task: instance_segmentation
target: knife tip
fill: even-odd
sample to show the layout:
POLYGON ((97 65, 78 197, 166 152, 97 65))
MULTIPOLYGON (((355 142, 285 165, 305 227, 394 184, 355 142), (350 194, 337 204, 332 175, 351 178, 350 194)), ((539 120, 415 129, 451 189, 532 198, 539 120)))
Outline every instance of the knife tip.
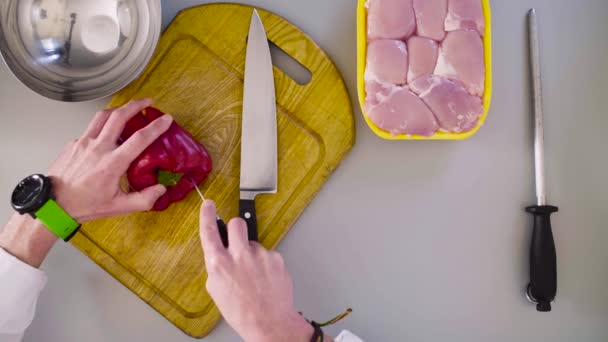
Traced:
POLYGON ((261 26, 263 30, 263 23, 260 16, 258 11, 256 10, 258 9, 253 9, 250 26, 250 34, 256 28, 261 26))

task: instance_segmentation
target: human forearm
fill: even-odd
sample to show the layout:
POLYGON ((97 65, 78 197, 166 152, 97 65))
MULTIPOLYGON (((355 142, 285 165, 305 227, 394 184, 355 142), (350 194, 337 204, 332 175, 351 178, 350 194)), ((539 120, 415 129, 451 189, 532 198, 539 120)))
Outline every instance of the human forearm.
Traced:
POLYGON ((0 247, 6 250, 6 251, 22 261, 34 267, 39 267, 57 240, 57 237, 51 232, 39 221, 34 219, 28 215, 20 215, 16 213, 11 216, 9 221, 0 233, 0 247))
MULTIPOLYGON (((80 138, 68 144, 64 150, 50 168, 48 174, 52 182, 52 191, 58 205, 77 222, 82 223, 98 219, 126 214, 133 212, 149 210, 160 196, 167 190, 161 185, 154 186, 140 192, 124 193, 120 186, 120 180, 133 160, 168 129, 173 121, 169 115, 154 121, 118 146, 117 142, 128 121, 142 110, 152 104, 150 99, 132 101, 119 108, 105 110, 98 113, 80 138)), ((31 216, 14 214, 0 233, 0 246, 14 256, 32 266, 38 268, 58 238, 38 220, 34 220, 31 216)), ((30 193, 25 198, 36 197, 36 193, 30 193)))

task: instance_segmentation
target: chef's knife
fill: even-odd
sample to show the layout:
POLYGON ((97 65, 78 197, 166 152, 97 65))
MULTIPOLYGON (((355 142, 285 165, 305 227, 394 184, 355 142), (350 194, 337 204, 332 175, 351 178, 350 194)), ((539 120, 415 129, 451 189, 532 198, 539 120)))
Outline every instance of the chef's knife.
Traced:
POLYGON ((535 159, 535 170, 537 205, 529 207, 525 210, 534 216, 534 224, 530 254, 530 282, 527 289, 527 298, 536 305, 537 310, 541 312, 551 311, 551 304, 555 298, 557 290, 557 275, 556 252, 550 217, 553 213, 557 212, 558 208, 547 204, 545 176, 543 116, 540 58, 537 18, 535 9, 531 9, 528 16, 529 32, 529 44, 533 89, 533 97, 535 124, 535 139, 534 143, 535 159))
POLYGON ((269 45, 266 33, 258 12, 254 9, 250 26, 246 56, 242 121, 240 195, 240 216, 247 222, 249 240, 258 241, 258 231, 255 198, 258 194, 269 193, 276 193, 278 168, 277 153, 277 123, 273 69, 269 45))

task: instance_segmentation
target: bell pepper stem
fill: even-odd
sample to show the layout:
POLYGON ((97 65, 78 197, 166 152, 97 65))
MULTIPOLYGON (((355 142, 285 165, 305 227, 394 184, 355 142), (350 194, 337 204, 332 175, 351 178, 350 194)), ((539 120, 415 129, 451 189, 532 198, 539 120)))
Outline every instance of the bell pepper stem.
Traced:
POLYGON ((173 173, 169 171, 161 170, 158 173, 158 183, 165 186, 175 186, 181 179, 184 175, 183 173, 173 173))

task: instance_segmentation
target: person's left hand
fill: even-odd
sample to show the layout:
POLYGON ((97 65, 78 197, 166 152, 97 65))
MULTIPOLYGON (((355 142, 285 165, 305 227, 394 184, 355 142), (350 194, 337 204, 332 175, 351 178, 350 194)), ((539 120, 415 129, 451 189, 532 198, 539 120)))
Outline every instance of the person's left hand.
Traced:
POLYGON ((149 98, 130 102, 122 107, 98 112, 82 136, 78 139, 68 144, 62 153, 49 169, 49 173, 53 186, 56 200, 61 207, 77 221, 81 223, 98 219, 116 216, 134 212, 150 210, 158 198, 165 193, 166 189, 162 184, 150 187, 140 192, 126 193, 120 187, 121 178, 126 172, 129 166, 142 152, 168 129, 173 121, 171 116, 167 115, 154 121, 146 127, 136 133, 120 146, 117 142, 127 122, 134 116, 153 103, 149 98))

